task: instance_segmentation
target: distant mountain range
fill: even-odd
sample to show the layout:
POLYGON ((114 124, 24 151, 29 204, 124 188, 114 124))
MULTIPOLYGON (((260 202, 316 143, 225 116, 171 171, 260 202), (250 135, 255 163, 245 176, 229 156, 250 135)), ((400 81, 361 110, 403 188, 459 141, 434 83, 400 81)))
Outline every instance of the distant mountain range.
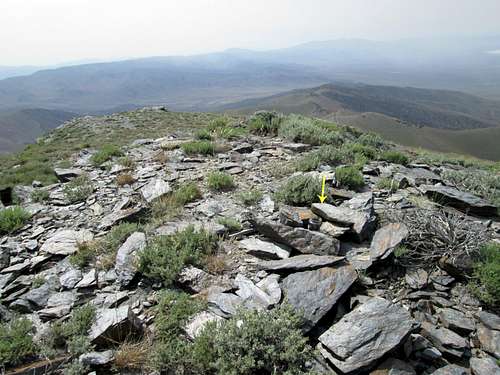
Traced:
MULTIPOLYGON (((390 42, 378 42, 363 40, 342 40, 308 43, 289 48, 266 51, 231 49, 224 52, 190 56, 155 57, 142 59, 68 66, 37 71, 38 67, 0 68, 0 76, 21 75, 0 80, 0 114, 7 112, 12 120, 12 111, 41 108, 59 113, 99 114, 151 105, 165 105, 173 110, 204 111, 232 108, 229 104, 257 98, 268 98, 279 93, 337 83, 343 86, 343 90, 329 90, 313 93, 321 97, 321 104, 308 99, 301 104, 290 102, 290 108, 323 116, 337 113, 336 108, 356 113, 377 113, 416 125, 447 129, 493 129, 498 123, 498 107, 494 102, 500 99, 500 54, 490 52, 500 50, 500 37, 496 36, 468 37, 432 39, 412 39, 390 42), (459 93, 410 89, 409 86, 430 89, 458 90, 483 97, 474 97, 459 93), (395 86, 390 89, 379 86, 395 86)), ((24 129, 33 122, 24 115, 17 116, 18 126, 24 129)), ((305 100, 303 94, 279 96, 279 101, 305 100)), ((15 145, 33 140, 30 132, 25 140, 16 140, 15 145)), ((1 134, 2 143, 6 142, 5 132, 1 134)))
POLYGON ((410 146, 433 149, 439 151, 462 153, 493 160, 500 160, 500 149, 497 144, 500 137, 500 102, 454 91, 366 85, 358 84, 354 85, 328 84, 316 88, 295 90, 263 98, 245 100, 220 107, 220 111, 252 112, 257 109, 275 110, 286 113, 300 113, 306 115, 325 118, 339 123, 354 126, 366 131, 377 132, 387 139, 410 146))

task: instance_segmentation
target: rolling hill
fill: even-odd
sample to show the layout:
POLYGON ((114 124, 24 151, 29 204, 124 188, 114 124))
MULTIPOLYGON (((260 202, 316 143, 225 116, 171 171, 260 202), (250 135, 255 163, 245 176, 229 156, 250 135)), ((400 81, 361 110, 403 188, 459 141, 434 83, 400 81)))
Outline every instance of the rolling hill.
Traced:
POLYGON ((247 100, 224 106, 220 110, 225 111, 250 112, 256 109, 272 109, 287 113, 300 113, 328 119, 343 124, 354 126, 366 131, 373 131, 392 141, 413 147, 420 147, 438 151, 462 153, 493 160, 500 160, 500 149, 497 144, 500 137, 500 102, 486 99, 454 91, 363 85, 350 85, 330 84, 314 88, 297 90, 267 97, 247 100))
POLYGON ((66 121, 78 115, 73 113, 54 110, 38 109, 22 109, 18 110, 0 111, 0 154, 18 150, 28 143, 32 143, 39 137, 48 131, 57 127, 66 121))

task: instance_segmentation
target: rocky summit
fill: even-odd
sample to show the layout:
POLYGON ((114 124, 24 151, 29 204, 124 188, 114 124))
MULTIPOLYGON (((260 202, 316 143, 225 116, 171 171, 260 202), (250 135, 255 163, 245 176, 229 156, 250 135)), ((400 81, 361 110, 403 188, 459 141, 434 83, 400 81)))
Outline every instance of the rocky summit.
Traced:
POLYGON ((101 117, 86 117, 70 121, 24 151, 0 162, 0 362, 5 374, 241 374, 500 375, 500 279, 499 168, 495 164, 406 150, 371 134, 314 119, 262 111, 245 118, 212 115, 175 113, 157 107, 101 117))

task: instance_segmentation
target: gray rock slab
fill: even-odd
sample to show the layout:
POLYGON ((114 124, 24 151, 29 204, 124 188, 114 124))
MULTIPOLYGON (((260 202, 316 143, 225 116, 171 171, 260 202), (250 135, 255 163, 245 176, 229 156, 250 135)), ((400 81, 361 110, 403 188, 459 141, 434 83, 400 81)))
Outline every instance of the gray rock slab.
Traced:
POLYGON ((263 261, 257 263, 258 268, 270 271, 280 271, 284 270, 297 271, 313 269, 333 265, 338 263, 345 259, 344 257, 334 256, 322 256, 309 254, 307 255, 300 255, 281 260, 263 261))
POLYGON ((437 327, 425 321, 422 325, 422 335, 431 341, 434 346, 443 353, 444 353, 457 358, 462 358, 469 350, 469 345, 466 339, 454 332, 444 327, 437 327))
POLYGON ((89 338, 93 344, 100 346, 104 346, 111 343, 120 341, 129 334, 141 332, 142 328, 140 322, 132 310, 129 306, 124 305, 114 309, 101 309, 97 310, 95 320, 89 331, 89 338))
POLYGON ((401 307, 381 298, 376 297, 370 299, 345 316, 319 337, 320 341, 325 349, 322 354, 344 373, 348 373, 369 368, 388 352, 400 346, 410 333, 413 325, 413 321, 408 311, 401 307))
POLYGON ((287 259, 290 255, 291 249, 284 245, 275 244, 271 242, 263 241, 257 238, 252 237, 240 241, 240 247, 243 248, 246 253, 253 255, 260 258, 269 259, 287 259))
POLYGON ((362 241, 370 236, 374 227, 374 217, 371 213, 361 210, 355 210, 347 206, 335 206, 324 203, 314 203, 311 208, 314 213, 326 220, 337 224, 341 226, 345 226, 350 227, 355 234, 359 241, 362 241))
POLYGON ((373 261, 385 259, 391 255, 396 247, 400 245, 409 234, 408 229, 404 223, 391 223, 377 230, 373 237, 370 248, 370 255, 373 261))
POLYGON ((452 330, 459 333, 463 333, 467 334, 473 331, 475 327, 473 319, 469 318, 462 312, 454 309, 448 308, 444 308, 439 311, 439 316, 443 326, 452 330))
POLYGON ((141 193, 146 202, 150 203, 155 200, 170 193, 172 190, 169 183, 160 178, 156 178, 149 181, 146 185, 141 188, 141 193))
POLYGON ((500 368, 494 359, 485 357, 486 358, 470 358, 470 366, 472 375, 500 375, 500 368))
POLYGON ((477 330, 477 336, 479 340, 481 348, 485 351, 494 356, 495 358, 500 359, 500 331, 490 329, 484 325, 480 324, 477 330))
POLYGON ((452 187, 446 186, 423 185, 420 188, 426 195, 442 204, 450 206, 465 212, 482 216, 495 216, 497 213, 497 207, 491 203, 481 198, 467 192, 464 192, 452 187))
POLYGON ((283 279, 282 284, 282 289, 288 301, 296 310, 300 311, 305 320, 305 328, 310 329, 333 308, 340 298, 346 293, 357 278, 357 273, 352 266, 341 266, 337 268, 327 267, 310 271, 298 272, 290 275, 283 279))
POLYGON ((77 251, 78 247, 78 243, 89 241, 93 240, 93 235, 90 231, 86 230, 77 231, 69 229, 65 229, 57 232, 51 237, 44 242, 40 249, 41 252, 57 255, 68 255, 73 254, 77 251))
POLYGON ((254 219, 250 221, 258 232, 268 238, 276 242, 283 244, 296 250, 303 254, 328 255, 337 255, 340 248, 340 242, 336 239, 322 233, 300 228, 294 228, 265 219, 254 219))
POLYGON ((146 237, 144 233, 136 232, 129 236, 125 242, 120 247, 117 252, 115 264, 115 270, 118 281, 122 287, 127 287, 134 278, 137 272, 138 258, 139 253, 146 247, 146 237))

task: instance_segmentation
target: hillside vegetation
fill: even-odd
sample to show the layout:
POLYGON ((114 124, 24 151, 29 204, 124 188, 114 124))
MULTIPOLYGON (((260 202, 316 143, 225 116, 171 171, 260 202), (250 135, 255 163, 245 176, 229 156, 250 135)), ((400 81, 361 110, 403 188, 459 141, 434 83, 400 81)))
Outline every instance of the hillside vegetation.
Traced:
POLYGON ((251 112, 259 107, 289 113, 297 113, 324 118, 343 124, 353 126, 365 131, 373 131, 390 140, 405 145, 430 149, 438 151, 462 153, 493 160, 500 160, 500 151, 495 142, 499 134, 500 120, 499 102, 453 91, 377 86, 336 84, 320 86, 316 88, 296 90, 264 98, 252 99, 226 105, 221 109, 245 113, 251 112))

